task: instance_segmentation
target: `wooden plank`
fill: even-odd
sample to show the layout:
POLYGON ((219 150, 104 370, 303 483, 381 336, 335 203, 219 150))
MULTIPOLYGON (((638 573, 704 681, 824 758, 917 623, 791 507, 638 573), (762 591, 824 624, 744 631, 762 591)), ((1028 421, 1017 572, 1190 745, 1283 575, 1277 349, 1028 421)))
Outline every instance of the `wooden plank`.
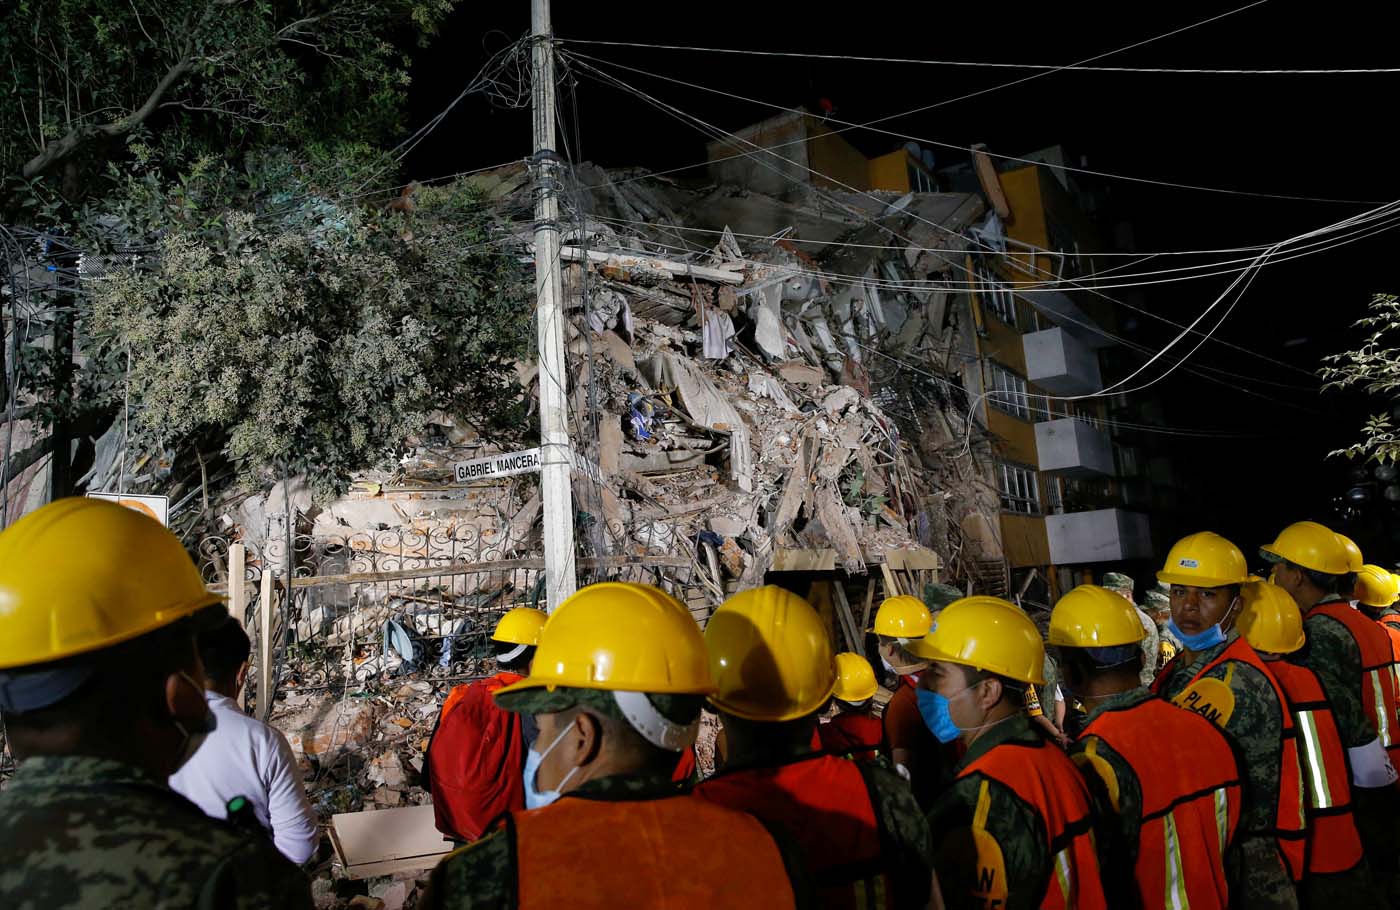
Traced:
POLYGON ((859 654, 863 652, 861 642, 863 637, 856 629, 854 617, 842 582, 837 581, 832 583, 832 592, 838 616, 845 631, 848 643, 848 650, 859 654))
POLYGON ((1010 223, 1015 219, 994 163, 989 155, 985 144, 976 144, 971 147, 974 168, 982 189, 997 215, 1003 222, 1010 223))
POLYGON ((330 831, 337 862, 348 878, 358 879, 433 868, 454 846, 436 829, 433 805, 416 806, 338 814, 332 816, 330 831))
POLYGON ((773 563, 770 571, 783 572, 834 571, 836 567, 836 552, 830 549, 814 550, 775 548, 773 552, 773 563))
POLYGON ((876 586, 874 580, 871 579, 867 581, 865 598, 860 628, 863 632, 871 628, 870 623, 873 604, 876 586))
POLYGON ((246 632, 246 546, 240 543, 233 543, 229 549, 228 602, 231 614, 246 632))
POLYGON ((257 711, 259 719, 266 721, 270 714, 272 703, 272 645, 273 633, 272 602, 275 592, 275 575, 269 568, 264 567, 261 582, 259 609, 259 653, 258 668, 257 711))
POLYGON ((887 563, 881 563, 881 570, 885 588, 886 597, 897 596, 905 593, 902 589, 895 574, 887 563))

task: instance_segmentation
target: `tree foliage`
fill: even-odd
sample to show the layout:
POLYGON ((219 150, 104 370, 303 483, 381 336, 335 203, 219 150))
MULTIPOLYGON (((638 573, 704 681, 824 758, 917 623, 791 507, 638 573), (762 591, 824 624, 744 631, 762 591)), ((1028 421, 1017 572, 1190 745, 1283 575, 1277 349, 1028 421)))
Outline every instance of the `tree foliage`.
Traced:
POLYGON ((1363 426, 1361 441, 1331 454, 1387 462, 1400 461, 1400 429, 1395 422, 1394 406, 1400 402, 1400 336, 1400 298, 1390 294, 1376 294, 1369 306, 1372 314, 1356 322, 1354 327, 1368 331, 1366 339, 1359 348, 1325 358, 1321 375, 1327 382, 1324 388, 1351 388, 1375 397, 1385 404, 1386 410, 1372 415, 1363 426))
POLYGON ((109 363, 88 397, 115 407, 126 403, 125 363, 130 363, 129 389, 133 436, 145 450, 162 450, 187 439, 215 437, 246 479, 257 482, 291 473, 308 475, 326 494, 341 487, 355 469, 394 461, 407 438, 422 433, 432 413, 441 410, 475 424, 519 425, 511 364, 528 354, 531 307, 520 265, 491 233, 491 219, 469 187, 420 189, 413 213, 340 205, 316 197, 271 217, 235 210, 222 214, 218 231, 205 228, 201 217, 177 225, 162 236, 151 267, 130 269, 95 284, 92 321, 94 356, 109 363))

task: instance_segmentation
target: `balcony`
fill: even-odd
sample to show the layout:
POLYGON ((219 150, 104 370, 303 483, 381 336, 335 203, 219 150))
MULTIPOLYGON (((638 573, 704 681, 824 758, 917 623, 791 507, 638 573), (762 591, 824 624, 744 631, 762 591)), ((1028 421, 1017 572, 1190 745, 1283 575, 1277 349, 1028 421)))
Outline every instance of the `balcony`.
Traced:
POLYGON ((1115 508, 1046 516, 1045 520, 1051 562, 1060 566, 1150 558, 1153 554, 1147 514, 1115 508))
POLYGON ((1076 418, 1061 418, 1039 422, 1035 426, 1036 445, 1040 470, 1070 477, 1112 476, 1115 472, 1113 448, 1107 432, 1076 418))
POLYGON ((1055 395, 1075 395, 1098 392, 1103 386, 1097 352, 1062 328, 1055 327, 1023 335, 1023 346, 1028 380, 1055 395))

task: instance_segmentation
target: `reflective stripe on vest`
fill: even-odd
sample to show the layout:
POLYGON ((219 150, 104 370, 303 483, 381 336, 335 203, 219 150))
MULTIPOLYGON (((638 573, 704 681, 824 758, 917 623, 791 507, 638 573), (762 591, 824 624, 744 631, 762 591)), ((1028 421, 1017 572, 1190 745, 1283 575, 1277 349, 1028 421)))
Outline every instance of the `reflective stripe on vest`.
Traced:
MULTIPOLYGON (((1236 637, 1211 661, 1195 674, 1183 691, 1215 668, 1229 661, 1245 664, 1259 672, 1272 686, 1279 707, 1282 730, 1280 749, 1280 774, 1275 821, 1278 843, 1293 880, 1300 880, 1305 868, 1305 838, 1307 827, 1305 818, 1302 774, 1297 747, 1297 731, 1285 692, 1269 667, 1242 637, 1236 637)), ((1180 656, 1153 681, 1152 692, 1159 692, 1172 667, 1180 656)), ((1234 672, 1227 668, 1227 678, 1234 672)))
POLYGON ((651 800, 611 801, 568 796, 545 808, 507 815, 507 828, 513 827, 518 910, 607 910, 628 905, 664 905, 670 910, 712 910, 723 907, 753 906, 794 908, 795 900, 783 859, 773 839, 757 819, 688 795, 651 800), (685 888, 675 887, 678 874, 684 876, 685 888))
MULTIPOLYGON (((1051 853, 1051 868, 1046 870, 1048 880, 1039 904, 1044 910, 1102 910, 1106 907, 1091 827, 1090 800, 1086 786, 1074 763, 1059 749, 1041 742, 1032 745, 1008 742, 993 747, 963 768, 958 778, 980 774, 1005 786, 1041 819, 1051 853)), ((981 795, 988 794, 988 782, 983 780, 981 795)), ((980 833, 974 819, 974 841, 980 833)), ((1000 851, 993 840, 986 847, 1000 851)), ((979 858, 984 854, 979 843, 979 858)), ((981 831, 990 842, 990 834, 981 831)))
POLYGON ((1073 754, 1076 761, 1101 762, 1110 774, 1111 768, 1095 747, 1101 745, 1130 765, 1141 796, 1139 839, 1134 876, 1143 910, 1182 908, 1218 910, 1230 904, 1224 857, 1235 837, 1242 807, 1240 773, 1234 750, 1224 734, 1205 718, 1155 697, 1126 707, 1104 709, 1088 724, 1080 741, 1084 751, 1073 754), (1184 763, 1162 743, 1190 744, 1192 760, 1184 763))
POLYGON ((1307 618, 1317 615, 1325 616, 1343 625, 1357 645, 1361 662, 1362 677, 1359 681, 1363 709, 1385 748, 1393 753, 1400 752, 1400 743, 1394 733, 1397 720, 1397 684, 1394 670, 1395 656, 1388 633, 1345 601, 1328 601, 1317 605, 1306 613, 1307 618))
POLYGON ((881 827, 861 765, 836 756, 818 754, 781 765, 724 771, 698 784, 693 793, 703 799, 748 813, 789 833, 801 851, 823 907, 859 907, 878 896, 884 903, 869 906, 887 906, 891 898, 881 839, 881 827))
POLYGON ((1352 870, 1363 860, 1364 851, 1351 806, 1351 795, 1346 754, 1325 690, 1312 670, 1284 660, 1270 662, 1276 678, 1284 690, 1297 721, 1301 764, 1304 770, 1307 796, 1307 872, 1311 874, 1333 874, 1352 870))

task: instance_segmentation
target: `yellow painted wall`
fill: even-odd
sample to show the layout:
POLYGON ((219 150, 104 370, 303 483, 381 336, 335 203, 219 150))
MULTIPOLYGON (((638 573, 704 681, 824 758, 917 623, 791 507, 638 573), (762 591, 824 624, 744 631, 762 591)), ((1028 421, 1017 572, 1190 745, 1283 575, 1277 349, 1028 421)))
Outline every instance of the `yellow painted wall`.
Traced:
POLYGON ((1034 425, 990 406, 987 410, 987 424, 990 431, 999 438, 994 446, 997 456, 1002 460, 1015 462, 1033 469, 1038 468, 1038 453, 1036 447, 1034 425))
POLYGON ((808 159, 811 169, 818 173, 811 175, 813 183, 837 189, 851 188, 862 191, 870 190, 868 159, 845 139, 819 123, 809 119, 809 130, 812 138, 808 145, 808 159), (825 175, 833 179, 821 179, 816 174, 825 175))
POLYGON ((909 159, 907 151, 901 149, 869 160, 869 181, 871 189, 905 193, 911 190, 907 168, 909 159))
POLYGON ((984 308, 983 313, 986 335, 981 341, 983 355, 1000 363, 1022 376, 1027 372, 1021 331, 1002 322, 994 315, 984 308))
POLYGON ((1049 247, 1048 230, 1044 215, 1044 201, 1039 174, 1040 168, 1032 165, 1015 170, 1000 173, 1000 180, 1012 213, 1012 220, 1005 227, 1008 237, 1042 248, 1049 247))
POLYGON ((1013 568, 1049 565, 1050 561, 1047 530, 1044 517, 1006 513, 1002 513, 1001 518, 1002 543, 1008 563, 1013 568))

